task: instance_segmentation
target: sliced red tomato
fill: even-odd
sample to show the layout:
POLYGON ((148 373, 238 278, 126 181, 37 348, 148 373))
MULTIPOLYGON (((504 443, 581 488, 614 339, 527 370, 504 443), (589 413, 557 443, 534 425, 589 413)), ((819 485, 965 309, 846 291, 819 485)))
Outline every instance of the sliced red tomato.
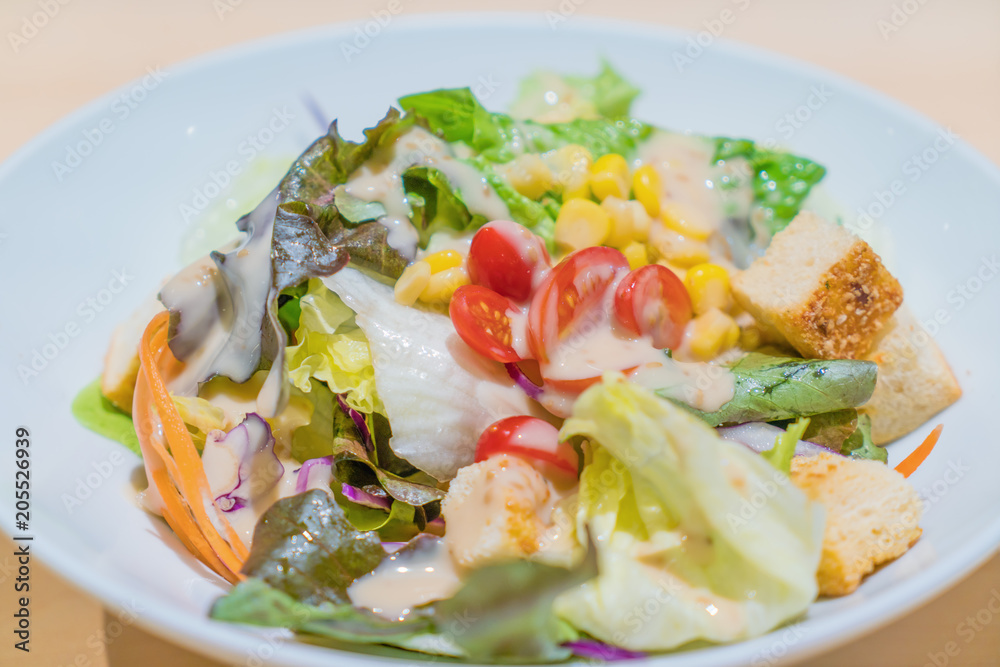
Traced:
POLYGON ((691 303, 688 293, 680 279, 669 269, 661 265, 651 264, 639 268, 631 272, 622 279, 616 290, 614 308, 617 319, 624 328, 638 335, 651 335, 654 347, 673 349, 681 344, 684 328, 691 318, 691 303))
POLYGON ((532 299, 528 315, 528 343, 533 356, 544 366, 548 361, 548 352, 589 313, 600 307, 605 294, 618 274, 628 270, 628 262, 621 252, 610 247, 593 246, 572 253, 551 270, 539 286, 532 299))
POLYGON ((511 221, 498 220, 489 223, 476 232, 472 240, 467 261, 469 276, 473 283, 490 289, 517 302, 526 301, 531 295, 535 272, 550 267, 550 259, 543 241, 524 226, 511 221))
POLYGON ((509 312, 519 312, 509 299, 488 288, 477 285, 465 285, 456 290, 450 302, 449 314, 457 332, 464 342, 481 355, 502 363, 519 361, 520 357, 512 346, 513 337, 509 312))
POLYGON ((480 437, 476 445, 475 461, 480 462, 498 454, 511 454, 548 463, 575 476, 579 468, 579 458, 574 448, 567 442, 560 443, 558 437, 558 429, 544 420, 528 416, 516 416, 499 420, 487 428, 480 437))

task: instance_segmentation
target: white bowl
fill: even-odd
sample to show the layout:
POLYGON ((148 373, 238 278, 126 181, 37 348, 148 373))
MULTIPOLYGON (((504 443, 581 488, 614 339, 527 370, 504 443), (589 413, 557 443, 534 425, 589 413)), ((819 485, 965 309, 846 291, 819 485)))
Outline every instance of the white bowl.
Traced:
MULTIPOLYGON (((17 535, 33 535, 32 550, 65 577, 152 632, 219 659, 286 665, 371 665, 388 659, 283 642, 281 631, 259 632, 206 619, 206 610, 226 586, 183 549, 164 524, 136 507, 131 484, 142 464, 122 447, 82 429, 68 409, 76 392, 98 375, 111 329, 181 264, 182 238, 214 216, 234 219, 278 179, 290 160, 321 132, 310 98, 351 137, 378 119, 399 95, 431 88, 471 85, 490 108, 502 108, 513 98, 519 78, 539 67, 581 73, 594 72, 603 55, 643 89, 634 113, 667 128, 779 141, 827 166, 826 188, 853 216, 867 211, 893 238, 892 268, 906 289, 906 301, 924 321, 943 320, 935 334, 965 390, 965 397, 932 422, 946 424, 941 442, 911 480, 927 501, 923 537, 908 554, 871 576, 853 596, 815 603, 803 623, 751 641, 652 658, 656 665, 736 665, 812 655, 893 620, 950 585, 988 557, 1000 543, 999 486, 1000 453, 984 417, 992 413, 1000 370, 993 342, 1000 328, 993 250, 1000 247, 1000 172, 983 157, 921 116, 838 76, 746 47, 665 30, 577 17, 564 23, 551 13, 533 16, 502 15, 394 17, 391 32, 375 21, 325 27, 236 47, 156 74, 90 104, 43 133, 0 168, 0 198, 6 209, 0 232, 4 319, 0 345, 14 355, 2 381, 5 437, 12 442, 16 425, 31 430, 32 511, 29 531, 14 530, 13 492, 0 494, 0 527, 17 535), (242 173, 239 185, 225 185, 227 166, 242 173)), ((890 463, 898 462, 917 445, 931 425, 889 447, 890 463)))

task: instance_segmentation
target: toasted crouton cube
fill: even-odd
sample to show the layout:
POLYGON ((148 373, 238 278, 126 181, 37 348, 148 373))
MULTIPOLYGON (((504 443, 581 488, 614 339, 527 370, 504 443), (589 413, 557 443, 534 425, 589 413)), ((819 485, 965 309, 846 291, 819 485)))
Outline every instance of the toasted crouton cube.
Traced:
POLYGON ((765 254, 731 280, 733 293, 740 305, 759 320, 776 328, 800 354, 807 358, 860 358, 869 350, 875 336, 902 302, 902 289, 869 245, 838 225, 828 222, 809 212, 801 212, 785 229, 774 236, 765 254))
POLYGON ((131 414, 133 394, 140 364, 138 353, 139 343, 143 333, 150 320, 164 308, 154 293, 140 304, 130 317, 115 329, 105 356, 104 367, 101 378, 101 391, 110 402, 124 412, 131 414))
POLYGON ((872 422, 872 439, 875 444, 884 444, 909 433, 923 424, 934 415, 955 402, 961 396, 962 391, 946 360, 932 338, 924 330, 905 304, 896 312, 865 357, 878 365, 877 383, 873 395, 860 410, 870 415, 872 422))
POLYGON ((442 514, 446 522, 449 548, 452 558, 460 567, 475 568, 492 563, 515 559, 532 559, 554 564, 570 565, 578 547, 573 536, 573 518, 555 504, 561 499, 561 492, 529 463, 516 456, 501 455, 461 468, 451 482, 448 492, 442 503, 442 514))
POLYGON ((813 457, 797 457, 792 461, 791 479, 809 498, 822 504, 828 512, 817 579, 821 596, 836 596, 849 594, 859 586, 863 578, 881 564, 894 559, 906 552, 917 540, 922 532, 918 524, 922 511, 922 502, 912 486, 898 473, 880 462, 847 458, 832 454, 823 454, 813 457))

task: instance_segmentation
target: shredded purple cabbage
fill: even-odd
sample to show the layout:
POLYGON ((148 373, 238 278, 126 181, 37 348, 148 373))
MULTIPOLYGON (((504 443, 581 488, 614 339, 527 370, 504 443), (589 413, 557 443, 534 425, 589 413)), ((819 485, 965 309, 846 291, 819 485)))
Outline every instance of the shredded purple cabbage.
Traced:
POLYGON ((320 474, 326 473, 328 477, 324 486, 329 487, 329 481, 332 477, 333 455, 311 459, 305 461, 300 468, 295 471, 297 474, 295 492, 297 494, 303 493, 309 489, 310 481, 310 477, 314 470, 320 474), (324 466, 327 470, 323 470, 324 466))
POLYGON ((509 376, 525 393, 531 399, 537 400, 542 396, 543 388, 533 383, 516 363, 512 362, 504 363, 504 365, 509 376))
POLYGON ((249 413, 240 424, 223 435, 220 431, 209 434, 201 460, 206 469, 218 466, 231 465, 232 460, 237 462, 236 483, 234 487, 217 495, 214 501, 223 512, 239 511, 251 503, 252 497, 261 495, 269 491, 284 476, 284 467, 274 452, 275 441, 268 423, 256 413, 249 413))
POLYGON ((647 657, 647 653, 632 651, 604 643, 594 639, 582 639, 564 643, 563 646, 570 649, 574 655, 584 658, 606 661, 613 661, 639 659, 647 657))
POLYGON ((336 394, 338 404, 342 411, 351 418, 359 431, 362 438, 362 443, 370 454, 373 450, 373 440, 364 415, 348 405, 342 394, 336 394))
POLYGON ((347 499, 356 504, 377 509, 383 509, 387 510, 391 508, 391 501, 388 497, 377 496, 361 489, 342 482, 341 490, 343 494, 347 499))

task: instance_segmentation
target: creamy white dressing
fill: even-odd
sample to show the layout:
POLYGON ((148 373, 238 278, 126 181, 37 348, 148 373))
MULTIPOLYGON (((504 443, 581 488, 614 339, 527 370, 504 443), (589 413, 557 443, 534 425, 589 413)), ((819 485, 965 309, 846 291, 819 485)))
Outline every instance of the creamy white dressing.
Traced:
POLYGON ((393 553, 384 559, 374 571, 356 580, 348 589, 348 596, 354 605, 370 609, 376 614, 392 620, 404 620, 416 608, 427 603, 451 597, 460 588, 461 580, 443 539, 422 537, 421 542, 416 548, 393 553))
POLYGON ((712 230, 718 229, 724 219, 734 211, 748 212, 752 198, 752 190, 748 187, 721 189, 722 183, 732 177, 739 168, 737 161, 719 166, 713 162, 715 143, 702 137, 658 131, 639 147, 638 160, 643 164, 651 164, 660 175, 664 200, 674 215, 689 216, 697 227, 712 230))
POLYGON ((410 220, 411 208, 404 188, 402 173, 410 167, 420 165, 436 168, 444 174, 472 214, 479 214, 491 220, 510 217, 509 209, 493 188, 476 168, 457 159, 447 143, 420 127, 415 127, 400 135, 393 143, 382 147, 348 179, 344 187, 347 193, 361 200, 382 203, 387 214, 378 221, 389 229, 388 244, 408 257, 414 257, 417 247, 417 232, 410 220))

